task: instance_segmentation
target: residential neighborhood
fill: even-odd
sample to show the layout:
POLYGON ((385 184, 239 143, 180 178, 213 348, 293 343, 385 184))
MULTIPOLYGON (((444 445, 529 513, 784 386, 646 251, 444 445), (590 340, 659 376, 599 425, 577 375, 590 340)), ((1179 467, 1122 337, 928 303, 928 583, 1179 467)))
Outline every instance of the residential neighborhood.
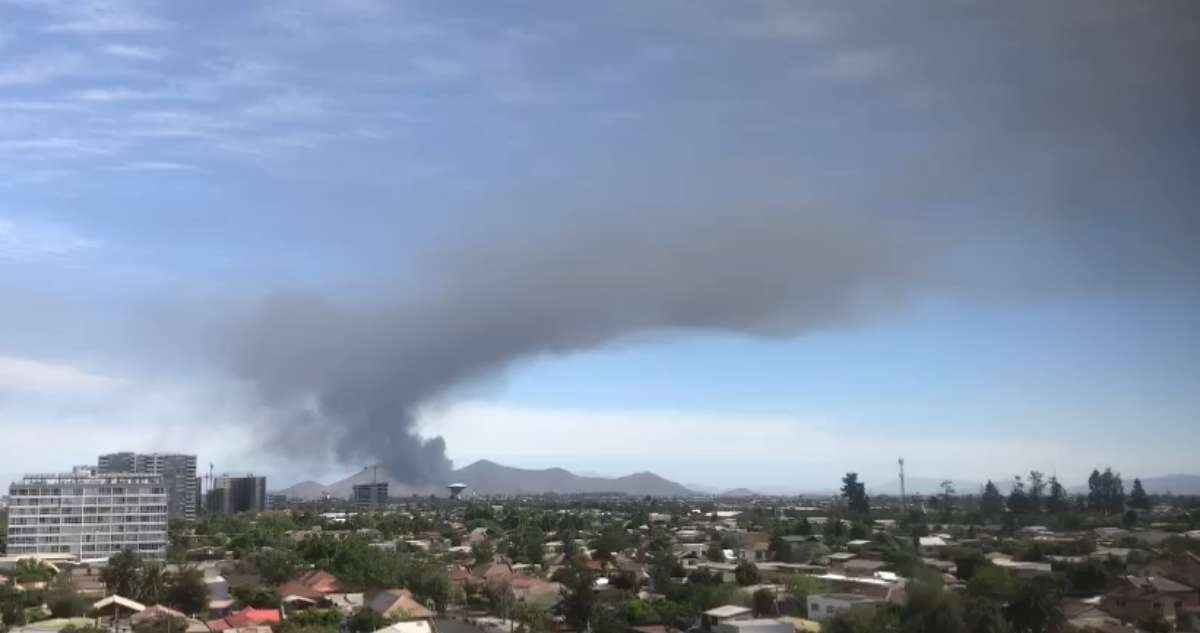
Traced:
MULTIPOLYGON (((381 500, 366 511, 352 498, 240 513, 210 510, 166 520, 170 494, 151 478, 130 479, 156 503, 147 516, 132 518, 152 544, 162 532, 162 547, 125 547, 110 556, 93 556, 86 545, 125 531, 120 523, 78 533, 79 546, 59 538, 74 522, 66 504, 30 523, 24 510, 33 478, 17 480, 7 505, 8 550, 0 560, 0 613, 5 630, 19 633, 84 631, 284 633, 434 633, 588 631, 607 633, 845 631, 891 631, 929 620, 928 631, 1089 631, 1162 633, 1200 631, 1200 499, 1147 493, 1136 479, 1128 496, 1118 473, 1096 471, 1088 494, 1069 495, 1056 480, 1035 472, 1004 496, 990 483, 978 494, 954 494, 948 481, 942 495, 914 503, 909 497, 868 497, 854 472, 846 475, 840 496, 633 498, 625 495, 400 498, 381 500)), ((60 487, 80 479, 41 479, 51 499, 60 487)), ((197 496, 191 486, 177 486, 180 495, 197 496)))

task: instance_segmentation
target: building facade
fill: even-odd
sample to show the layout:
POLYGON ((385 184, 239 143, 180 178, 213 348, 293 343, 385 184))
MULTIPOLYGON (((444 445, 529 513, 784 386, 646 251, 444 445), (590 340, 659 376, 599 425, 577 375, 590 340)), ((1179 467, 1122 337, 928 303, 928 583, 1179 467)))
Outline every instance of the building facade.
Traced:
POLYGON ((387 506, 389 493, 389 485, 386 481, 381 483, 361 484, 353 485, 353 502, 356 508, 360 510, 373 510, 383 508, 387 506))
POLYGON ((163 477, 168 496, 168 515, 171 520, 178 519, 187 520, 195 518, 200 493, 197 472, 197 459, 195 455, 150 453, 146 454, 127 452, 122 452, 98 456, 97 474, 128 473, 159 475, 163 477))
POLYGON ((7 549, 7 555, 54 553, 72 555, 79 559, 107 558, 126 549, 133 550, 146 559, 165 560, 168 541, 167 530, 167 493, 162 476, 130 473, 118 474, 96 474, 77 469, 72 474, 32 474, 12 483, 9 490, 10 500, 7 549))
POLYGON ((248 512, 261 512, 265 510, 267 501, 266 484, 266 478, 249 475, 242 477, 225 475, 214 479, 213 488, 209 493, 208 510, 215 513, 230 514, 248 512))

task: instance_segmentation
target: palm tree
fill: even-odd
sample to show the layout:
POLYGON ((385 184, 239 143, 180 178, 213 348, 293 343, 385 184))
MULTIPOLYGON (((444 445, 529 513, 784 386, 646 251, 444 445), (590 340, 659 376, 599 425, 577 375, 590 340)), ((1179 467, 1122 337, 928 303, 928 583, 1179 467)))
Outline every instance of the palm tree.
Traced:
POLYGON ((110 558, 107 564, 100 574, 100 578, 110 594, 119 595, 130 598, 138 595, 139 586, 138 585, 139 577, 143 564, 141 558, 131 550, 124 550, 110 558))
POLYGON ((145 566, 139 576, 137 584, 137 600, 148 605, 157 605, 165 603, 171 583, 171 576, 163 565, 157 563, 153 563, 145 566))

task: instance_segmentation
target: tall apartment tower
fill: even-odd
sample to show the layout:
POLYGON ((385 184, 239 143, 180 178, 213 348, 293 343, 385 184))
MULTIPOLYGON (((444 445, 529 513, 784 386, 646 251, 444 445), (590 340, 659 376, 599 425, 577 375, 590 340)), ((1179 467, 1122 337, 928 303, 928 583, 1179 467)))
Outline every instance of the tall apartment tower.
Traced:
POLYGON ((78 559, 106 558, 129 548, 149 560, 165 560, 168 541, 167 530, 167 495, 163 476, 144 474, 99 474, 77 467, 71 474, 30 474, 10 485, 7 554, 11 556, 47 553, 72 554, 78 559))
POLYGON ((249 475, 243 477, 224 475, 214 479, 212 488, 209 492, 207 507, 210 512, 229 514, 247 512, 261 512, 265 510, 267 502, 266 478, 249 475))
POLYGON ((122 452, 102 455, 98 459, 97 474, 131 473, 157 475, 163 477, 168 497, 168 514, 170 520, 179 519, 189 520, 195 518, 199 492, 197 485, 197 460, 195 455, 122 452))

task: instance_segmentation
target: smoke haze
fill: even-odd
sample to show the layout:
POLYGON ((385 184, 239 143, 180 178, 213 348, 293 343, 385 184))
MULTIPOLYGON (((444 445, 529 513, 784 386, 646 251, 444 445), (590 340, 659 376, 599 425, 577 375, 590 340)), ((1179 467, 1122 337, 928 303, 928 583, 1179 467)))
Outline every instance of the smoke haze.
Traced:
MULTIPOLYGON (((878 99, 906 92, 938 102, 932 121, 911 130, 923 150, 884 160, 882 168, 854 181, 839 204, 721 204, 670 211, 651 205, 535 223, 520 230, 458 240, 415 262, 403 275, 414 282, 383 289, 371 306, 351 308, 313 295, 275 296, 238 327, 230 362, 237 375, 254 386, 263 403, 279 412, 270 431, 279 438, 317 428, 333 434, 338 458, 347 463, 382 462, 396 479, 413 484, 439 484, 451 467, 441 438, 420 438, 414 425, 417 412, 464 384, 502 372, 520 360, 592 350, 641 333, 715 332, 787 338, 886 315, 923 292, 987 282, 956 266, 963 253, 995 247, 1009 260, 1003 266, 1019 283, 1049 287, 1134 285, 1166 277, 1186 278, 1199 272, 1195 247, 1200 230, 1196 169, 1200 103, 1200 29, 1194 3, 1061 3, 962 4, 894 5, 872 16, 838 15, 843 47, 891 51, 878 99), (972 201, 989 196, 1002 201, 1000 209, 977 210, 972 201)), ((754 197, 750 184, 721 180, 724 198, 754 197)), ((289 441, 296 454, 313 456, 325 447, 289 441)), ((710 156, 705 162, 717 172, 726 157, 710 156)), ((604 208, 604 201, 587 200, 587 208, 604 208)))

